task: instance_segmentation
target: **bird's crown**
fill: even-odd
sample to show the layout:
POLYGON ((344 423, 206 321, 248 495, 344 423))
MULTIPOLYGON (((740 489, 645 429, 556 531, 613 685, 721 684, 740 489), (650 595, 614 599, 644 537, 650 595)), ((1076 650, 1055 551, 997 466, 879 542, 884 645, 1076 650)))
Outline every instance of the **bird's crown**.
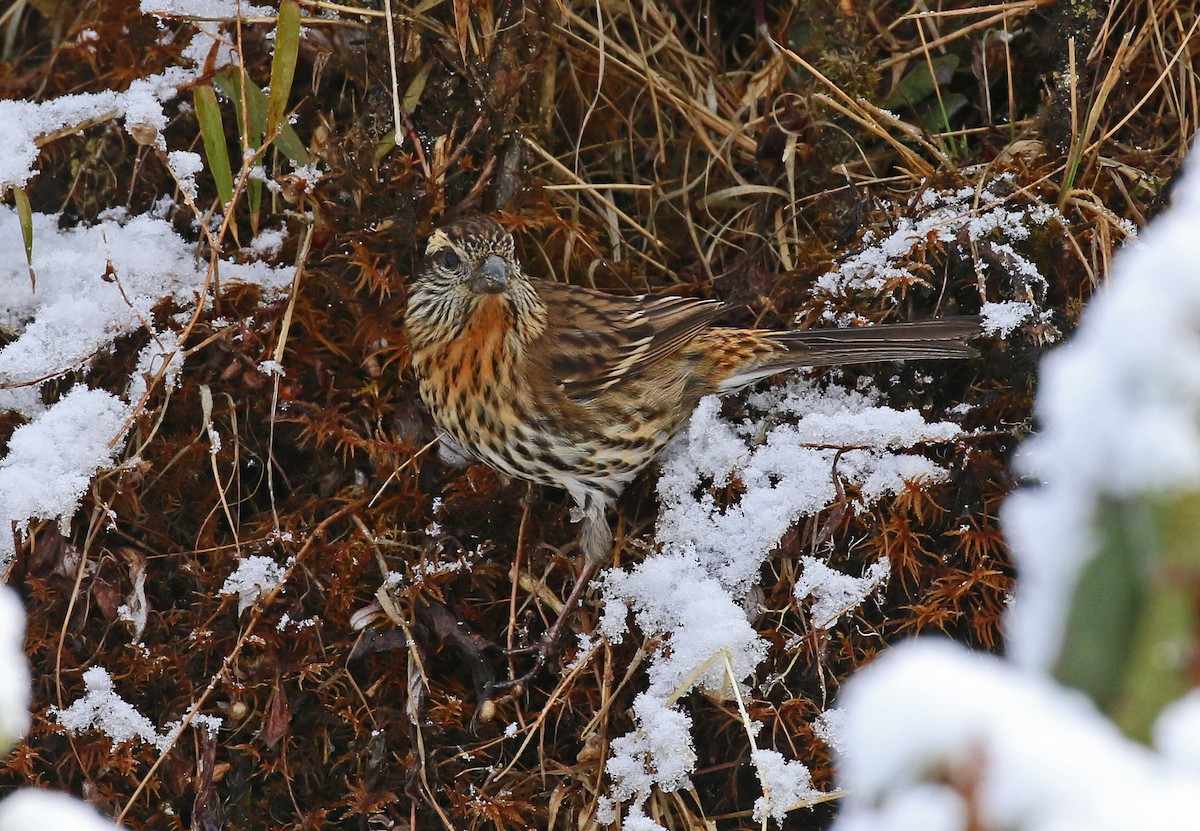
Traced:
POLYGON ((486 216, 476 216, 454 221, 439 228, 430 236, 426 248, 426 257, 430 256, 442 250, 454 250, 459 256, 474 257, 493 253, 510 256, 514 253, 514 244, 512 236, 493 218, 486 216))

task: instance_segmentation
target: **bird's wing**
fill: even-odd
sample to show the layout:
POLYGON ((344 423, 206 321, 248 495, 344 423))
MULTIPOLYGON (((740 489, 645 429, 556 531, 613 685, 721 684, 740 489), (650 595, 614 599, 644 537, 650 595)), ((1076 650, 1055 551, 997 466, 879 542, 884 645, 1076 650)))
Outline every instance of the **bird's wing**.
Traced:
POLYGON ((554 345, 549 361, 555 379, 568 397, 580 401, 596 397, 615 385, 676 352, 725 311, 725 305, 719 301, 676 297, 617 296, 582 288, 553 283, 540 283, 536 289, 550 311, 546 342, 554 345))

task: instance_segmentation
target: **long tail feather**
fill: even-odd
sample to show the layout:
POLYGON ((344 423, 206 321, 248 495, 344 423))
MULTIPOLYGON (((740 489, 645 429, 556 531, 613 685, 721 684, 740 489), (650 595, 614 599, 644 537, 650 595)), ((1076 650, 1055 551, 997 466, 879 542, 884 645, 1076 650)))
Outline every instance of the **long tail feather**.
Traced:
POLYGON ((777 373, 790 369, 882 361, 969 358, 979 354, 967 341, 982 334, 982 318, 977 316, 962 316, 916 322, 842 329, 765 332, 761 334, 787 349, 753 366, 747 366, 724 381, 721 390, 732 390, 777 373))
POLYGON ((787 347, 790 354, 779 357, 792 366, 825 366, 868 361, 882 361, 911 359, 968 358, 979 354, 967 341, 982 334, 982 319, 976 315, 915 322, 842 329, 772 333, 771 337, 787 347))

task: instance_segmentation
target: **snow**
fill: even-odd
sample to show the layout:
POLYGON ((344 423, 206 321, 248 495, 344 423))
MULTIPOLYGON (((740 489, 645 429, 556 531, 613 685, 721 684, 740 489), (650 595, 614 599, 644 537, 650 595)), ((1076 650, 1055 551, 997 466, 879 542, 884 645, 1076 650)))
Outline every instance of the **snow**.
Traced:
POLYGON ((758 417, 736 425, 721 417, 718 398, 703 399, 678 442, 662 464, 658 486, 660 513, 656 537, 665 554, 696 555, 726 589, 743 593, 757 581, 762 562, 796 520, 823 511, 840 497, 834 473, 847 486, 861 486, 861 496, 852 506, 860 510, 883 497, 901 492, 908 482, 935 482, 944 479, 947 471, 923 456, 894 452, 924 443, 953 441, 962 430, 951 422, 927 423, 916 410, 900 411, 875 405, 876 394, 832 386, 822 388, 799 375, 787 384, 748 397, 748 404, 758 417), (693 499, 696 489, 726 486, 735 474, 745 491, 733 504, 719 507, 711 493, 693 499), (795 422, 776 422, 791 415, 795 422))
POLYGON ((843 737, 845 729, 846 713, 844 709, 839 707, 833 707, 824 711, 812 725, 815 735, 833 750, 840 752, 843 748, 843 737))
MULTIPOLYGON (((0 575, 6 570, 14 552, 13 528, 23 532, 31 518, 69 520, 96 471, 115 465, 125 434, 153 377, 174 385, 182 365, 182 328, 156 329, 152 311, 166 300, 177 304, 186 322, 200 303, 211 302, 208 264, 197 261, 194 244, 177 236, 168 220, 173 204, 164 197, 147 216, 131 216, 119 208, 104 212, 94 225, 60 229, 58 215, 32 214, 32 270, 27 264, 20 221, 14 209, 0 205, 0 322, 10 340, 0 351, 0 411, 16 411, 26 422, 13 431, 0 465, 0 575), (118 338, 141 331, 149 335, 125 390, 94 389, 79 381, 47 405, 42 386, 69 373, 86 373, 95 357, 111 349, 118 338)), ((199 23, 183 53, 182 65, 131 82, 126 90, 67 95, 43 102, 0 100, 0 192, 26 185, 35 174, 39 141, 118 118, 137 142, 167 151, 163 132, 169 120, 163 106, 200 77, 233 61, 230 43, 214 25, 199 23)), ((98 728, 116 743, 138 740, 163 750, 175 740, 179 723, 162 732, 118 695, 107 671, 97 665, 84 672, 85 695, 66 708, 51 708, 48 714, 71 732, 98 728)), ((28 728, 29 673, 22 649, 23 615, 12 591, 0 585, 0 743, 6 744, 28 728)), ((82 831, 116 828, 89 807, 64 795, 30 789, 17 792, 0 803, 0 831, 44 826, 82 831)), ((262 286, 269 300, 291 287, 294 269, 220 261, 221 282, 250 282, 262 286)), ((195 195, 195 176, 204 168, 199 154, 177 150, 166 155, 185 192, 195 195)), ((145 3, 160 10, 191 14, 201 10, 198 3, 145 3)), ((127 605, 119 613, 139 630, 145 625, 145 609, 127 605)), ((237 2, 205 3, 203 11, 237 14, 237 2)), ((199 714, 192 721, 199 728, 215 732, 221 720, 199 714)), ((270 9, 242 4, 241 13, 274 13, 270 9)), ((80 42, 96 39, 93 30, 79 34, 80 42)), ((256 249, 265 252, 275 244, 269 241, 256 249)))
MULTIPOLYGON (((843 689, 846 751, 838 763, 839 784, 849 792, 833 831, 891 831, 918 827, 952 829, 981 828, 1051 831, 1070 828, 1121 831, 1128 828, 1193 829, 1200 804, 1200 780, 1167 767, 1145 747, 1127 739, 1078 692, 1062 689, 1047 677, 948 642, 925 640, 898 645, 847 682, 843 689), (971 795, 969 806, 959 796, 962 789, 971 795)), ((1200 734, 1192 731, 1183 739, 1195 746, 1200 734)))
POLYGON ((832 568, 817 558, 804 555, 801 559, 802 572, 794 587, 795 598, 800 602, 810 597, 815 599, 810 611, 813 627, 826 630, 834 626, 843 614, 856 608, 877 588, 886 581, 890 573, 890 564, 886 559, 874 562, 862 577, 856 578, 832 568))
POLYGON ((84 671, 85 695, 64 709, 50 707, 49 715, 54 718, 66 729, 73 734, 92 729, 98 730, 110 738, 114 749, 121 743, 136 740, 149 744, 163 751, 169 746, 170 731, 161 735, 151 722, 116 692, 112 678, 104 667, 94 666, 84 671))
POLYGON ((39 153, 37 142, 41 137, 114 118, 123 118, 127 129, 136 140, 148 142, 159 149, 167 149, 161 133, 169 121, 162 105, 177 96, 180 90, 199 76, 206 65, 214 69, 230 64, 233 57, 228 41, 220 37, 213 24, 200 24, 196 34, 183 53, 184 62, 192 67, 170 67, 164 73, 133 80, 125 91, 71 94, 44 101, 0 100, 0 193, 13 186, 24 187, 35 174, 33 169, 39 153))
POLYGON ((253 555, 240 560, 236 569, 225 581, 220 591, 221 595, 237 595, 239 599, 238 606, 238 615, 254 604, 263 593, 274 590, 284 582, 293 563, 292 559, 281 565, 268 556, 253 555))
POLYGON ((885 800, 881 800, 870 813, 847 811, 841 815, 835 827, 836 831, 958 831, 968 828, 969 815, 966 803, 960 794, 947 787, 931 785, 916 785, 891 795, 885 800))
MULTIPOLYGON (((196 261, 194 245, 178 237, 169 222, 145 215, 127 217, 119 215, 93 225, 59 230, 57 216, 34 213, 34 267, 38 276, 37 288, 31 285, 24 259, 19 222, 14 209, 2 208, 0 216, 0 323, 20 332, 20 337, 0 350, 0 383, 28 384, 46 376, 86 367, 95 354, 110 347, 117 337, 145 328, 156 305, 168 297, 187 310, 195 306, 194 293, 204 289, 208 265, 196 261)), ((239 264, 221 261, 221 281, 256 283, 273 295, 290 288, 293 275, 292 267, 275 268, 261 263, 239 264)))
MULTIPOLYGON (((0 386, 13 385, 12 389, 0 389, 0 409, 14 409, 33 420, 15 430, 6 455, 0 462, 0 520, 7 529, 13 521, 23 530, 30 518, 70 518, 96 470, 112 465, 136 405, 146 391, 146 381, 162 372, 168 386, 178 377, 182 352, 176 330, 154 330, 130 378, 125 401, 105 391, 76 386, 47 409, 37 389, 47 380, 88 367, 96 355, 111 348, 118 338, 150 326, 154 307, 167 298, 190 311, 206 285, 207 265, 196 261, 193 245, 177 236, 169 222, 149 215, 127 216, 117 210, 95 225, 59 230, 57 216, 33 214, 36 287, 30 283, 16 210, 0 205, 0 323, 19 334, 0 350, 0 386)), ((269 298, 278 296, 292 285, 293 268, 221 261, 222 281, 261 284, 269 298)), ((0 533, 0 573, 14 555, 13 536, 0 533)))
POLYGON ((197 153, 181 150, 168 153, 168 165, 178 181, 181 190, 192 200, 197 199, 197 192, 196 175, 204 170, 203 158, 197 153))
POLYGON ((251 250, 265 258, 278 255, 282 249, 287 237, 286 229, 280 228, 278 229, 262 229, 251 242, 251 250))
POLYGON ((28 831, 35 828, 47 828, 56 831, 118 831, 118 826, 98 813, 92 806, 61 793, 33 788, 25 788, 15 792, 0 802, 0 831, 28 831))
POLYGON ((900 291, 917 281, 920 273, 913 265, 923 263, 930 248, 951 248, 973 261, 981 280, 996 265, 1012 285, 1006 288, 1035 312, 1034 299, 1043 296, 1048 281, 1033 261, 1018 251, 1011 242, 1028 240, 1035 229, 1051 223, 1066 224, 1058 209, 1035 201, 1022 204, 1030 196, 1014 189, 1014 176, 1007 173, 980 185, 947 190, 926 189, 900 210, 893 231, 882 236, 870 231, 863 236, 861 249, 817 280, 813 288, 814 296, 827 299, 826 320, 840 321, 833 308, 833 300, 857 294, 877 295, 887 291, 900 291))
POLYGON ((1172 768, 1188 774, 1200 780, 1200 690, 1191 690, 1164 709, 1156 721, 1153 733, 1153 743, 1155 748, 1172 768))
POLYGON ((24 736, 30 725, 29 703, 31 677, 24 649, 24 637, 25 621, 23 609, 15 591, 5 585, 0 585, 0 754, 4 753, 15 739, 24 736))
POLYGON ((664 699, 644 691, 635 698, 634 709, 637 725, 634 731, 613 740, 606 771, 613 781, 612 796, 619 801, 628 801, 637 796, 646 796, 653 785, 668 792, 691 785, 688 777, 697 758, 690 737, 692 722, 690 716, 673 707, 666 706, 664 699))
MULTIPOLYGON (((30 725, 29 703, 31 677, 23 646, 25 616, 16 592, 5 585, 0 585, 0 755, 4 754, 15 739, 24 735, 30 725)), ((101 817, 93 808, 64 794, 31 788, 16 790, 0 802, 0 831, 27 831, 32 828, 46 827, 66 831, 116 831, 117 826, 101 817)), ((105 679, 112 686, 106 672, 101 669, 93 677, 101 687, 105 679)))
MULTIPOLYGON (((108 392, 78 386, 47 408, 39 390, 46 381, 87 368, 120 337, 152 327, 153 308, 171 299, 189 319, 198 299, 209 302, 208 264, 197 262, 194 244, 177 236, 162 205, 148 215, 130 216, 120 209, 109 210, 94 225, 60 229, 58 215, 32 214, 34 285, 27 265, 20 224, 16 210, 0 205, 0 324, 18 335, 0 350, 0 410, 14 410, 33 421, 16 430, 7 455, 0 463, 0 523, 25 528, 30 518, 70 518, 95 471, 112 463, 135 408, 147 390, 147 378, 162 376, 168 386, 177 379, 182 353, 178 331, 149 329, 150 339, 128 384, 125 402, 108 392)), ((166 150, 161 133, 168 121, 162 106, 207 66, 219 67, 232 62, 233 53, 212 24, 201 24, 183 52, 185 66, 169 67, 164 73, 134 80, 125 91, 69 95, 43 102, 0 100, 0 190, 29 182, 38 155, 38 138, 93 121, 122 116, 134 137, 166 150)), ((290 288, 294 269, 220 261, 220 276, 224 283, 243 281, 261 285, 269 299, 290 288)), ((168 157, 186 191, 201 168, 198 154, 175 150, 168 157)), ((14 555, 13 536, 0 533, 0 574, 14 555)))
MULTIPOLYGON (((76 387, 67 393, 56 405, 27 424, 16 429, 10 440, 7 454, 0 461, 0 524, 7 529, 14 523, 23 531, 32 517, 64 520, 72 515, 96 471, 113 463, 114 449, 108 445, 119 434, 131 410, 126 404, 105 391, 76 387)), ((0 533, 0 572, 14 552, 13 535, 0 533)))
MULTIPOLYGON (((736 694, 765 656, 768 644, 754 630, 750 594, 763 566, 784 535, 802 517, 811 516, 836 503, 846 488, 858 488, 848 507, 862 511, 882 497, 900 492, 911 481, 941 481, 947 471, 912 449, 924 444, 954 441, 962 434, 959 426, 946 422, 927 423, 918 411, 898 411, 879 404, 880 394, 869 388, 849 390, 796 376, 786 384, 747 397, 748 418, 736 424, 723 417, 717 398, 704 399, 662 463, 658 486, 660 513, 655 537, 661 551, 629 569, 608 571, 600 581, 605 605, 599 632, 614 642, 625 636, 630 613, 639 632, 663 644, 648 657, 648 686, 634 701, 635 730, 613 740, 606 769, 611 782, 609 815, 615 818, 618 803, 639 804, 655 787, 664 792, 686 787, 695 762, 690 719, 675 702, 693 688, 724 699, 736 694), (726 505, 713 494, 737 479, 739 495, 726 505)), ((765 752, 759 773, 771 799, 759 802, 758 816, 775 816, 797 802, 816 796, 802 764, 765 752)), ((844 609, 858 591, 864 596, 885 577, 886 565, 875 564, 862 579, 825 567, 808 571, 813 592, 844 609)))
POLYGON ((1017 471, 1041 484, 1017 492, 1004 503, 1001 516, 1020 578, 1006 629, 1011 657, 1024 667, 1047 668, 1058 654, 1070 595, 1079 573, 1095 549, 1095 521, 1113 500, 1200 488, 1200 336, 1200 260, 1195 256, 1196 230, 1200 223, 1200 162, 1195 153, 1189 159, 1175 204, 1117 256, 1107 287, 1091 300, 1071 341, 1043 359, 1035 413, 1042 430, 1022 447, 1016 459, 1017 471))
POLYGON ((808 768, 799 762, 785 759, 777 750, 759 749, 753 752, 752 757, 765 794, 755 801, 753 812, 756 822, 764 822, 768 816, 782 825, 788 811, 820 794, 813 788, 808 768))
MULTIPOLYGON (((664 827, 646 816, 640 806, 634 806, 623 820, 621 824, 622 831, 667 831, 664 827)), ((607 824, 602 820, 598 820, 603 824, 607 824)))
POLYGON ((1001 337, 1006 337, 1026 320, 1034 315, 1035 309, 1031 303, 1018 301, 1007 301, 996 303, 983 303, 981 309, 981 314, 983 318, 983 332, 987 335, 997 335, 1001 337))
MULTIPOLYGON (((1152 728, 1152 748, 1127 739, 1081 692, 1061 687, 1049 674, 1061 651, 1065 621, 1081 571, 1099 549, 1101 530, 1117 506, 1194 497, 1200 485, 1200 261, 1194 255, 1196 228, 1200 226, 1200 156, 1191 155, 1174 205, 1116 257, 1105 291, 1094 295, 1072 340, 1043 359, 1036 411, 1041 430, 1018 453, 1016 469, 1034 482, 1007 498, 1000 515, 1019 573, 1015 597, 1005 613, 1008 660, 979 654, 946 642, 920 641, 897 646, 846 682, 839 704, 845 710, 838 783, 849 792, 834 831, 889 831, 914 828, 1032 831, 1194 828, 1200 806, 1200 692, 1192 690, 1162 710, 1152 728)), ((1147 539, 1143 568, 1163 568, 1147 539)))
POLYGON ((174 17, 183 17, 214 20, 219 19, 233 19, 239 17, 256 17, 273 16, 277 10, 264 6, 259 6, 237 0, 141 0, 140 9, 143 14, 174 17))

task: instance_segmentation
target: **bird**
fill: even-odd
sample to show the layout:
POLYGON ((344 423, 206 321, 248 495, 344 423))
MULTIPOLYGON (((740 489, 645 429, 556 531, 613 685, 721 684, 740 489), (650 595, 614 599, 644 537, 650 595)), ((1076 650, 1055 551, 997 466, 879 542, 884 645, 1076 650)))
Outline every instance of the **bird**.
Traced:
POLYGON ((562 612, 543 640, 556 639, 567 613, 579 602, 593 574, 611 555, 613 537, 607 514, 625 487, 649 464, 687 422, 702 397, 727 394, 787 370, 873 361, 968 358, 978 353, 968 341, 982 333, 980 317, 962 316, 877 326, 793 331, 739 328, 717 324, 731 307, 722 301, 673 296, 623 296, 529 276, 517 256, 514 238, 494 217, 481 215, 451 221, 430 234, 422 262, 409 283, 404 323, 419 393, 441 434, 480 461, 513 478, 564 489, 573 500, 584 564, 562 612))

